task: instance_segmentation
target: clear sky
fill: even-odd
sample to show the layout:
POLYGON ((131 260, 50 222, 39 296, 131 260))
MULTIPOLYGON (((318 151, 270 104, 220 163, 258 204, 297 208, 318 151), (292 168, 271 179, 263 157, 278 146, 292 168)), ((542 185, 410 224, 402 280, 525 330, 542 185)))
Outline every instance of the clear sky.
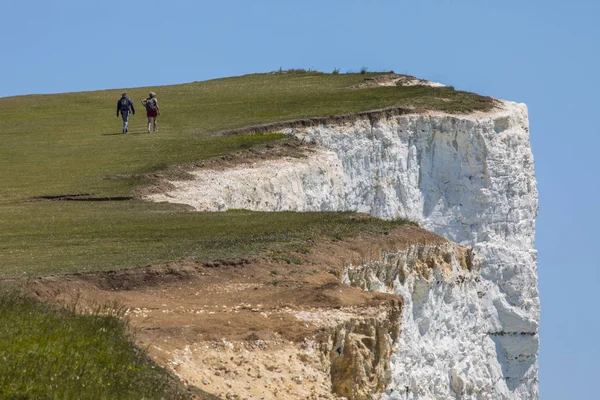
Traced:
POLYGON ((358 71, 363 67, 407 73, 483 94, 526 103, 529 107, 532 141, 540 198, 537 237, 542 315, 540 361, 541 399, 598 399, 600 322, 599 317, 600 258, 593 249, 599 238, 600 156, 599 100, 600 92, 600 0, 402 0, 286 1, 278 0, 162 1, 0 0, 0 97, 33 93, 48 93, 180 83, 242 74, 292 68, 310 68, 326 71, 358 71))

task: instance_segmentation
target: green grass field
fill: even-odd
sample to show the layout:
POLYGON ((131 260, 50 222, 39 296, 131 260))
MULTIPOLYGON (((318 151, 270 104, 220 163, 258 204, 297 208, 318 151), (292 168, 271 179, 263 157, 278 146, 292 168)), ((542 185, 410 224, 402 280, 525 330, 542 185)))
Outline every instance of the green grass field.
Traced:
MULTIPOLYGON (((456 112, 490 108, 491 99, 449 88, 413 87, 384 87, 354 90, 349 87, 377 74, 324 74, 316 72, 295 71, 252 75, 154 88, 160 103, 159 132, 147 134, 145 130, 145 113, 140 103, 150 88, 127 89, 128 94, 139 106, 130 123, 130 135, 121 135, 121 119, 116 117, 116 103, 122 90, 0 98, 0 175, 0 277, 125 268, 184 258, 206 260, 217 257, 244 256, 306 236, 297 232, 324 231, 319 224, 334 230, 337 223, 344 232, 348 215, 262 214, 246 212, 240 213, 196 214, 183 211, 180 207, 134 201, 92 202, 64 202, 31 200, 39 196, 88 193, 93 196, 129 196, 134 188, 142 183, 139 174, 165 169, 169 165, 187 163, 287 139, 277 134, 232 136, 217 135, 219 131, 270 122, 357 112, 398 105, 421 107, 456 112)), ((369 227, 363 222, 349 230, 355 232, 369 227)))
MULTIPOLYGON (((136 201, 44 201, 38 197, 85 193, 97 197, 131 196, 135 188, 146 183, 139 176, 177 164, 187 163, 290 139, 278 134, 223 136, 218 131, 277 121, 345 114, 393 106, 410 106, 453 112, 488 109, 494 103, 488 98, 447 88, 413 87, 385 87, 355 90, 349 87, 377 74, 324 74, 313 72, 295 71, 253 75, 163 87, 126 90, 138 107, 137 114, 130 119, 130 135, 121 135, 121 119, 116 117, 115 106, 122 90, 0 98, 0 278, 8 278, 135 267, 182 259, 209 260, 265 254, 285 261, 288 250, 306 247, 307 242, 326 236, 339 239, 365 232, 382 233, 405 221, 382 221, 349 213, 262 213, 239 210, 220 213, 193 213, 180 206, 136 201), (157 93, 161 110, 158 133, 145 133, 145 113, 139 103, 151 89, 157 93)), ((116 317, 95 315, 81 316, 1 291, 10 281, 0 282, 0 399, 177 399, 185 396, 162 369, 149 362, 128 340, 124 322, 116 317)))

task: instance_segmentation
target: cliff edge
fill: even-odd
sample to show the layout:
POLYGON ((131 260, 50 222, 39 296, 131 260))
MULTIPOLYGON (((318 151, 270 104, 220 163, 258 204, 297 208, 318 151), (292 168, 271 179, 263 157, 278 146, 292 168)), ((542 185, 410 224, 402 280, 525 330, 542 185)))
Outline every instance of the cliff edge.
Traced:
POLYGON ((395 228, 384 234, 371 234, 343 240, 323 239, 306 250, 287 253, 294 261, 270 257, 203 263, 186 261, 129 270, 44 277, 30 280, 25 288, 27 292, 45 301, 69 305, 84 313, 114 312, 114 306, 119 305, 133 326, 135 340, 156 361, 168 368, 186 384, 225 399, 334 399, 366 400, 383 391, 392 383, 393 375, 391 360, 402 328, 403 300, 401 296, 365 290, 365 273, 394 254, 394 265, 388 269, 390 277, 400 273, 403 281, 416 279, 426 285, 452 285, 478 276, 479 268, 471 250, 415 226, 408 225, 395 228))
MULTIPOLYGON (((146 195, 147 199, 187 204, 202 211, 238 208, 266 211, 357 211, 388 219, 407 218, 417 221, 421 226, 458 243, 470 246, 481 260, 481 273, 453 285, 433 283, 426 279, 401 280, 402 273, 382 276, 373 270, 361 273, 361 285, 368 289, 400 294, 404 297, 403 327, 391 361, 391 381, 382 397, 386 399, 419 399, 459 397, 465 399, 530 399, 538 397, 537 367, 539 311, 536 256, 534 245, 537 192, 529 135, 526 105, 500 101, 492 111, 456 115, 433 111, 416 113, 375 113, 336 122, 324 122, 304 127, 279 125, 277 129, 312 144, 301 158, 284 157, 279 159, 238 164, 225 169, 198 168, 190 172, 193 180, 169 181, 169 190, 146 195)), ((394 263, 384 258, 379 263, 394 263)))

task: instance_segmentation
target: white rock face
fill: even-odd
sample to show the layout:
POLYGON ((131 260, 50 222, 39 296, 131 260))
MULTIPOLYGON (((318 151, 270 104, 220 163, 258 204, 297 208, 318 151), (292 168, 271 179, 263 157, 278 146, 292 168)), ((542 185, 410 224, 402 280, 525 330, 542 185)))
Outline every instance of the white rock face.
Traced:
POLYGON ((405 301, 401 328, 402 332, 391 360, 393 385, 381 398, 388 399, 433 399, 460 398, 491 399, 499 398, 494 383, 503 379, 502 367, 497 363, 496 347, 492 341, 485 340, 479 326, 484 324, 477 287, 480 277, 481 260, 472 256, 467 269, 464 260, 457 260, 456 244, 450 242, 445 245, 412 246, 405 250, 385 250, 379 260, 367 260, 356 265, 346 265, 344 277, 345 283, 365 289, 396 293, 402 295, 405 301))
POLYGON ((191 172, 195 180, 170 182, 177 188, 167 193, 150 195, 149 198, 156 201, 166 201, 191 205, 199 211, 221 211, 229 209, 248 209, 266 211, 279 210, 312 211, 316 210, 329 211, 344 209, 344 172, 341 167, 341 163, 336 153, 323 149, 318 149, 306 159, 287 158, 277 161, 263 162, 250 165, 245 164, 226 170, 212 170, 204 169, 191 172))
POLYGON ((364 212, 386 219, 402 217, 417 221, 423 227, 459 243, 472 246, 482 261, 481 278, 467 282, 460 288, 436 288, 422 293, 419 282, 394 288, 407 299, 405 313, 413 313, 416 321, 428 321, 425 335, 405 325, 393 363, 393 383, 384 397, 390 399, 534 399, 538 398, 537 369, 539 302, 534 244, 537 193, 525 105, 503 101, 502 108, 492 112, 461 115, 437 113, 405 115, 371 121, 367 119, 334 126, 317 126, 290 133, 322 147, 306 160, 287 160, 242 166, 226 171, 199 170, 195 172, 197 181, 173 182, 175 189, 169 193, 150 196, 152 200, 190 204, 200 210, 221 210, 228 209, 322 211, 345 210, 364 212), (470 332, 461 343, 443 341, 458 329, 470 332))

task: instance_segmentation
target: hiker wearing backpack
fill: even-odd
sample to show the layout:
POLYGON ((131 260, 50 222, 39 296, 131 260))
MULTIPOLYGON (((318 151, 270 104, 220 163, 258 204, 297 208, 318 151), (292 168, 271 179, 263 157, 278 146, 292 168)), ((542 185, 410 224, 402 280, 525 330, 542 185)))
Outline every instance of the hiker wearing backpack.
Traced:
POLYGON ((142 100, 142 103, 145 107, 147 112, 148 122, 148 132, 149 134, 153 123, 153 132, 157 132, 157 126, 156 119, 160 112, 157 101, 155 92, 149 92, 149 98, 142 100))
POLYGON ((128 97, 126 93, 123 93, 121 98, 118 100, 117 107, 117 118, 121 114, 123 121, 123 128, 122 133, 128 133, 128 119, 130 111, 134 116, 135 112, 133 101, 128 97))

